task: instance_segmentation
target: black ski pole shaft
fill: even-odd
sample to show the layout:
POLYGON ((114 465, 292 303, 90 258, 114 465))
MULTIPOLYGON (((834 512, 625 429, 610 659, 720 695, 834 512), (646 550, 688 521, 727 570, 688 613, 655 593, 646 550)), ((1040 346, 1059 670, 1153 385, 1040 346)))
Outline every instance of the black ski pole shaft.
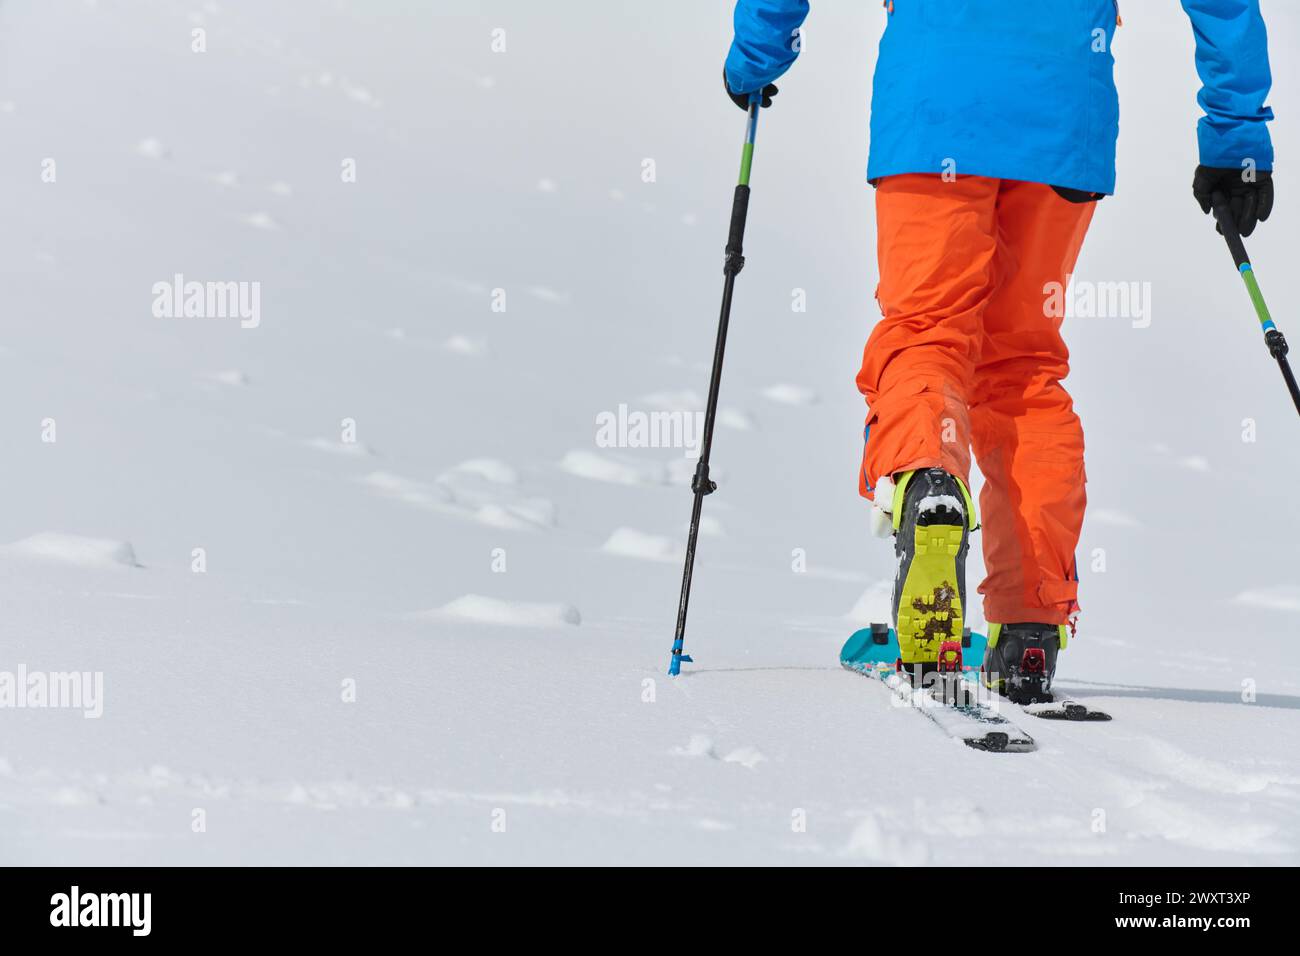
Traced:
POLYGON ((1300 387, 1287 358, 1288 344, 1282 332, 1276 327, 1265 302, 1242 238, 1238 230, 1226 197, 1220 193, 1215 193, 1212 197, 1213 212, 1239 272, 1243 279, 1261 325, 1269 352, 1278 364, 1296 409, 1300 413, 1300 387))
POLYGON ((735 279, 744 266, 743 241, 749 196, 749 183, 760 104, 755 100, 749 108, 738 184, 735 189, 724 266, 724 285, 699 457, 691 485, 694 498, 688 534, 676 628, 668 673, 672 676, 678 675, 682 661, 689 662, 693 659, 683 653, 685 629, 703 499, 716 489, 716 483, 709 478, 709 462, 735 279))

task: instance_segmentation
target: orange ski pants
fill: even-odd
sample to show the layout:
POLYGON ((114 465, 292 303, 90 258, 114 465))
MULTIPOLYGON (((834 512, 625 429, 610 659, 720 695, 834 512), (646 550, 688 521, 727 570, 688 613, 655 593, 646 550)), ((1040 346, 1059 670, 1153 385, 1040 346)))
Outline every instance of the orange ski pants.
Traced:
POLYGON ((939 466, 969 483, 971 445, 985 480, 979 500, 987 577, 979 588, 988 622, 1064 624, 1078 608, 1075 553, 1085 509, 1084 441, 1080 422, 1060 381, 1067 376, 1069 352, 1061 336, 1061 309, 1049 307, 1054 283, 1068 283, 1096 203, 1072 203, 1044 184, 970 176, 946 180, 937 175, 909 174, 882 178, 876 193, 880 285, 876 294, 882 315, 869 337, 857 382, 868 406, 860 492, 869 499, 879 478, 909 470, 939 466))

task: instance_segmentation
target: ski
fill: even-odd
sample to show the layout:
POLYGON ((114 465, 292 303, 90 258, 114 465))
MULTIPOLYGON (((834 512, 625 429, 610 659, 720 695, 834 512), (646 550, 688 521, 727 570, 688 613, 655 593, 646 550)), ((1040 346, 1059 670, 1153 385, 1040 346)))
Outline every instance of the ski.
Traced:
MULTIPOLYGON (((933 687, 914 687, 910 680, 895 671, 893 667, 880 662, 857 662, 842 658, 841 663, 845 668, 872 678, 884 684, 899 703, 923 714, 949 736, 960 740, 971 748, 984 751, 1014 753, 1034 751, 1035 744, 1031 736, 989 705, 971 700, 967 702, 946 702, 938 698, 933 687)), ((957 676, 956 681, 963 684, 968 682, 957 676)))
POLYGON ((1069 699, 1025 705, 1021 708, 1026 714, 1043 719, 1085 722, 1094 722, 1111 721, 1111 714, 1091 709, 1085 705, 1069 699))
MULTIPOLYGON (((848 669, 863 670, 863 666, 885 664, 890 672, 894 671, 893 662, 899 658, 899 646, 893 629, 885 624, 873 624, 854 633, 842 648, 841 663, 848 669)), ((1013 705, 1008 701, 999 701, 999 705, 1017 706, 1026 714, 1040 719, 1079 722, 1107 722, 1113 719, 1109 713, 1093 709, 1068 697, 1052 701, 1026 705, 1013 705)), ((963 659, 982 662, 987 641, 986 636, 966 629, 961 643, 963 659)), ((975 680, 979 669, 978 664, 961 668, 968 679, 975 680)))

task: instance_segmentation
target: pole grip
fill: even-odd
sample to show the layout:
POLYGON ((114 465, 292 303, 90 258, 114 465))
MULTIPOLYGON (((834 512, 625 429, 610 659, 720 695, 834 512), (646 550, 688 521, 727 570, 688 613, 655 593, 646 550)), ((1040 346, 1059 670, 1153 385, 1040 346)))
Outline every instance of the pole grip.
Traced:
POLYGON ((1212 205, 1213 213, 1219 225, 1220 230, 1228 246, 1238 270, 1250 263, 1244 244, 1233 218, 1227 197, 1217 192, 1212 195, 1212 205))
POLYGON ((735 187, 726 252, 729 259, 732 255, 739 256, 743 254, 743 240, 745 229, 750 191, 749 186, 741 184, 735 187))

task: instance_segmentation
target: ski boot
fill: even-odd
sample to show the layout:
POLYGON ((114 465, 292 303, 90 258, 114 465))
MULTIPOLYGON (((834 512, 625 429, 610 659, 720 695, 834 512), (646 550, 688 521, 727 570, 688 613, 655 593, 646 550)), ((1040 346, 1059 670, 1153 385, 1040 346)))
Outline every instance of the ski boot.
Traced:
POLYGON ((987 646, 982 671, 982 679, 985 686, 1018 704, 1048 703, 1053 701, 1051 686, 1059 651, 1066 646, 1068 632, 1066 626, 1036 623, 1004 624, 990 623, 987 646))
POLYGON ((965 484, 939 467, 900 474, 892 496, 892 515, 898 568, 893 590, 893 616, 900 649, 899 667, 918 687, 922 678, 937 672, 953 672, 956 679, 960 678, 966 592, 965 567, 974 508, 965 484))

